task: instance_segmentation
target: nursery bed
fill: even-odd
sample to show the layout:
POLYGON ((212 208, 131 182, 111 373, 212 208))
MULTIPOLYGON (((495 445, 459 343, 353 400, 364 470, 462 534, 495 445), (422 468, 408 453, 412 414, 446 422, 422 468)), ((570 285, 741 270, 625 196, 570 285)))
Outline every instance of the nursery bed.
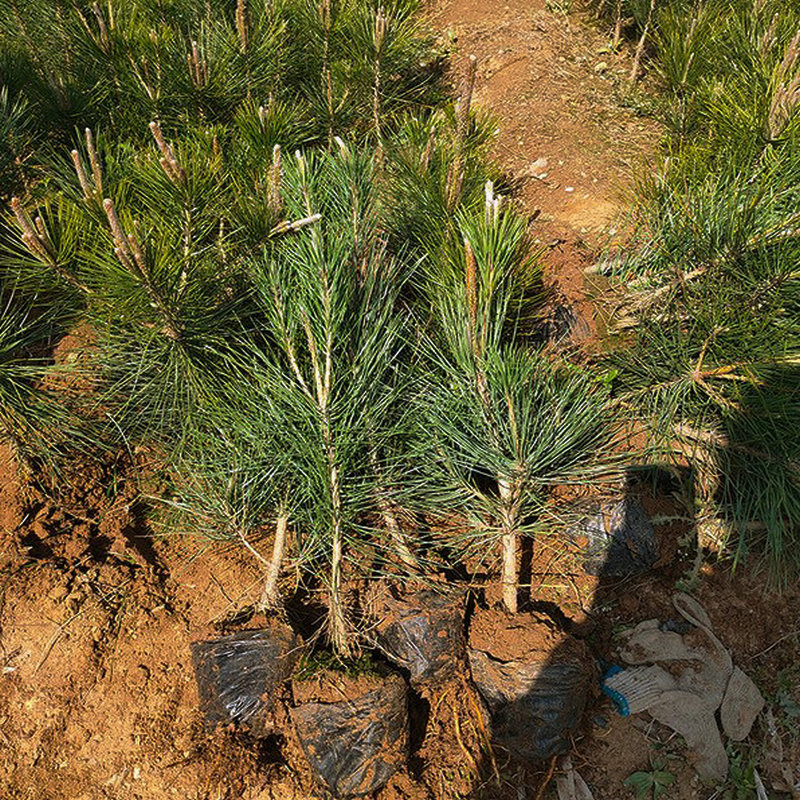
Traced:
MULTIPOLYGON (((156 537, 139 499, 148 489, 135 474, 156 480, 158 456, 146 450, 124 455, 106 471, 73 464, 73 488, 47 498, 18 471, 9 450, 0 449, 0 795, 10 800, 195 799, 289 800, 321 797, 283 708, 277 711, 276 733, 257 742, 228 730, 205 730, 192 669, 191 643, 212 634, 260 599, 262 567, 245 548, 183 537, 156 537)), ((553 319, 566 319, 571 341, 589 351, 601 347, 602 293, 584 275, 619 206, 631 163, 655 148, 656 126, 620 104, 619 89, 630 67, 630 55, 602 52, 607 38, 580 19, 537 0, 440 0, 431 11, 435 26, 459 53, 478 56, 475 102, 492 109, 500 124, 494 152, 527 213, 533 216, 531 232, 543 250, 546 281, 554 288, 553 319)), ((543 657, 565 649, 610 660, 616 632, 628 625, 665 614, 676 586, 692 567, 694 552, 684 547, 687 524, 680 521, 668 489, 639 486, 637 497, 656 524, 658 559, 653 573, 611 581, 584 573, 574 549, 555 550, 537 542, 524 558, 521 583, 530 587, 523 620, 543 657)), ((550 762, 512 765, 502 750, 487 748, 487 718, 463 658, 457 654, 445 680, 409 691, 409 759, 377 796, 379 800, 497 800, 554 797, 550 762)), ((786 746, 783 762, 799 764, 800 590, 791 588, 782 595, 767 593, 762 575, 747 564, 731 575, 726 564, 704 567, 696 592, 733 657, 756 681, 777 715, 786 746)), ((573 762, 601 800, 633 796, 622 782, 663 756, 676 779, 668 797, 684 800, 710 796, 697 782, 680 745, 665 729, 617 717, 593 678, 583 724, 573 733, 573 762)), ((472 582, 467 621, 476 620, 470 642, 507 660, 518 654, 513 622, 494 640, 499 586, 472 582)), ((769 746, 759 726, 738 753, 744 786, 751 753, 769 746)), ((295 690, 294 702, 339 700, 331 684, 295 690)), ((92 340, 79 332, 61 344, 59 359, 92 340)), ((349 698, 376 685, 373 676, 350 680, 349 698)), ((270 540, 253 543, 268 553, 270 540)))

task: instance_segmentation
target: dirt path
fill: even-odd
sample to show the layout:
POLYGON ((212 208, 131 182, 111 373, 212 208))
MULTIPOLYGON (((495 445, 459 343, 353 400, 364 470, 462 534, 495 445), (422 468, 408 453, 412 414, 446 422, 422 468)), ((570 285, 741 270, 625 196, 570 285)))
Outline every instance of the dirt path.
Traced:
POLYGON ((537 216, 531 232, 544 248, 547 275, 567 301, 591 319, 582 271, 607 235, 623 203, 621 194, 630 186, 632 166, 654 148, 658 134, 655 125, 621 104, 629 68, 629 56, 609 53, 607 37, 578 18, 547 10, 545 0, 438 0, 432 20, 461 58, 473 53, 478 59, 475 102, 493 112, 499 124, 495 155, 516 188, 518 198, 527 212, 537 216))

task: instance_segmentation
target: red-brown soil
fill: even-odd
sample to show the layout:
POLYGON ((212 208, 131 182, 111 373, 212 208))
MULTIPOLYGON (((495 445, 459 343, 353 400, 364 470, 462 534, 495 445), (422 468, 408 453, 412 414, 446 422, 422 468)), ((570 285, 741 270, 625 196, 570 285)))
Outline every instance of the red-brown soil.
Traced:
POLYGON ((474 103, 491 111, 499 124, 494 154, 506 172, 525 211, 533 217, 531 236, 544 250, 545 277, 563 303, 572 306, 585 321, 573 337, 579 341, 594 338, 596 310, 586 298, 594 292, 582 271, 593 263, 598 245, 614 235, 625 192, 630 189, 632 168, 654 149, 658 136, 656 125, 622 105, 630 65, 628 56, 608 53, 609 38, 577 17, 547 11, 545 0, 438 0, 432 19, 455 51, 455 63, 473 53, 478 59, 474 103))
POLYGON ((548 618, 539 618, 535 615, 523 614, 512 616, 499 609, 477 610, 470 623, 470 647, 489 653, 495 658, 505 662, 517 660, 546 660, 549 654, 557 650, 566 657, 574 655, 580 658, 582 651, 573 638, 557 628, 548 618))
MULTIPOLYGON (((191 666, 189 642, 258 599, 260 566, 248 551, 179 536, 156 538, 131 469, 85 469, 82 484, 51 501, 19 474, 7 447, 0 450, 0 797, 10 800, 224 800, 283 800, 317 797, 293 742, 287 741, 282 760, 277 743, 255 746, 234 736, 203 732, 191 666)), ((657 129, 619 103, 628 57, 601 51, 607 38, 577 18, 548 11, 541 0, 440 0, 431 17, 440 31, 452 30, 458 52, 479 56, 476 101, 494 111, 499 123, 496 156, 519 188, 519 200, 529 213, 540 212, 531 230, 543 246, 548 279, 593 325, 594 307, 588 300, 583 271, 619 207, 618 194, 630 182, 630 165, 656 145, 657 129)), ((800 590, 794 586, 781 596, 768 591, 761 573, 745 567, 732 577, 726 565, 706 567, 696 593, 736 662, 757 681, 775 714, 778 739, 761 721, 738 753, 758 755, 761 775, 768 783, 788 764, 800 772, 800 590)), ((409 771, 394 778, 379 800, 537 798, 548 764, 515 776, 491 758, 480 706, 464 675, 459 675, 428 698, 426 738, 417 742, 409 771)), ((599 656, 613 657, 613 633, 644 618, 671 616, 670 595, 692 559, 678 545, 686 524, 664 519, 657 527, 663 560, 658 575, 607 586, 581 572, 574 557, 557 544, 537 541, 529 566, 532 599, 558 606, 599 656)), ((593 703, 586 732, 575 744, 573 761, 599 800, 633 797, 622 781, 634 771, 650 769, 652 759, 674 753, 667 766, 679 779, 667 797, 684 799, 710 796, 683 762, 679 741, 643 720, 622 720, 599 695, 593 703)), ((653 503, 648 512, 674 517, 675 505, 653 503)), ((541 797, 555 797, 552 783, 541 797)))
MULTIPOLYGON (((24 491, 9 458, 3 461, 0 634, 3 669, 0 687, 2 797, 35 799, 191 797, 302 798, 316 796, 291 736, 283 749, 292 766, 284 765, 270 746, 259 749, 226 735, 208 736, 202 729, 190 659, 189 641, 207 633, 210 624, 253 602, 258 595, 259 569, 246 553, 184 538, 142 539, 127 533, 126 496, 101 501, 100 487, 89 487, 85 522, 68 515, 30 487, 24 491)), ((775 711, 783 741, 782 765, 798 763, 800 737, 782 708, 800 702, 797 668, 800 593, 795 589, 781 596, 766 592, 763 577, 750 570, 731 577, 725 568, 707 568, 697 593, 734 660, 756 679, 775 711)), ((416 753, 413 773, 397 775, 380 798, 506 798, 522 786, 531 798, 548 765, 508 779, 501 764, 491 764, 485 745, 485 717, 464 676, 459 675, 430 695, 426 736, 416 753)), ((573 556, 542 541, 532 556, 533 598, 556 604, 587 633, 596 654, 610 656, 614 629, 643 619, 672 616, 670 598, 686 562, 671 560, 658 574, 610 587, 580 572, 573 556)), ((679 757, 668 764, 680 782, 671 797, 702 797, 689 769, 680 761, 681 746, 663 729, 616 717, 606 700, 595 699, 586 733, 577 743, 573 760, 600 800, 626 796, 620 782, 661 753, 659 742, 679 757)), ((669 520, 656 527, 668 553, 674 548, 676 523, 669 520)), ((473 636, 491 639, 491 614, 477 614, 473 636)), ((564 639, 555 627, 547 626, 540 645, 557 647, 564 639)), ((759 746, 767 733, 759 726, 750 738, 759 746)), ((658 511, 644 493, 649 512, 658 511)))

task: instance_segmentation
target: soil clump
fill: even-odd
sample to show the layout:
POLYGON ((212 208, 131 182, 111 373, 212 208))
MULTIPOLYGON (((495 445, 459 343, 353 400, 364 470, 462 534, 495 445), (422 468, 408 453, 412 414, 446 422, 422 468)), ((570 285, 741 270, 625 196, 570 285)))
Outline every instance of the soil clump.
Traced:
POLYGON ((489 711, 493 743, 505 749, 511 757, 524 761, 539 761, 566 752, 570 745, 570 736, 576 733, 581 724, 593 674, 593 663, 586 644, 571 636, 555 630, 551 622, 530 614, 508 615, 500 610, 480 610, 471 621, 469 658, 473 679, 489 711))

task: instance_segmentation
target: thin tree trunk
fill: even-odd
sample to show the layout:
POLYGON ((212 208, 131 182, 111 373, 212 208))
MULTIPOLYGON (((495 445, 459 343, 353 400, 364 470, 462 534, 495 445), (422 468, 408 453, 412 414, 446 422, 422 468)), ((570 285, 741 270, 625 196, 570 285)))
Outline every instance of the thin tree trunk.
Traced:
POLYGON ((623 0, 617 0, 616 7, 615 26, 613 35, 612 48, 615 52, 618 48, 621 40, 622 30, 622 4, 623 0))
POLYGON ((420 571, 420 566, 418 561, 407 545, 406 538, 397 520, 396 515, 390 505, 386 501, 381 501, 382 515, 395 547, 398 555, 409 570, 417 572, 420 571))
POLYGON ((397 516, 392 506, 385 496, 389 489, 385 484, 383 473, 373 444, 370 448, 370 460, 378 484, 377 495, 377 501, 385 524, 395 548, 397 554, 411 572, 420 572, 419 562, 408 546, 406 538, 398 521, 397 516))
MULTIPOLYGON (((302 321, 306 336, 314 375, 315 396, 311 391, 298 369, 291 349, 289 354, 299 382, 307 396, 316 403, 320 420, 323 452, 327 465, 328 490, 330 495, 332 517, 331 544, 331 570, 330 601, 327 620, 329 640, 336 654, 342 657, 350 656, 350 648, 347 641, 347 626, 341 594, 341 572, 343 555, 341 490, 337 454, 329 413, 333 368, 332 316, 329 279, 327 267, 323 267, 321 275, 323 286, 323 304, 326 333, 324 349, 324 364, 320 360, 320 354, 308 316, 304 311, 302 321)), ((330 15, 330 0, 322 0, 322 8, 329 25, 330 15)), ((307 187, 303 189, 307 212, 311 215, 312 209, 307 187)), ((316 247, 320 247, 318 230, 312 227, 312 239, 316 247)), ((304 164, 302 156, 298 156, 304 176, 304 164)))
MULTIPOLYGON (((341 594, 341 566, 343 558, 341 523, 341 502, 339 486, 338 468, 332 463, 330 473, 332 502, 334 514, 332 544, 331 587, 331 598, 328 623, 330 640, 335 652, 339 655, 345 657, 349 655, 350 650, 347 640, 347 633, 345 617, 341 594)), ((336 455, 329 452, 329 464, 331 455, 336 455)))
POLYGON ((514 490, 510 482, 501 478, 498 482, 500 497, 503 502, 501 547, 502 551, 502 575, 501 580, 503 603, 507 611, 512 614, 516 614, 518 610, 517 597, 517 533, 516 516, 513 509, 515 503, 514 496, 514 490))
POLYGON ((503 603, 507 611, 512 614, 516 614, 518 609, 517 602, 517 578, 516 559, 517 539, 515 531, 509 530, 504 533, 502 539, 502 557, 503 561, 502 572, 502 591, 503 603))
POLYGON ((646 22, 635 52, 634 61, 629 78, 630 82, 635 82, 638 77, 641 59, 643 54, 646 41, 650 29, 655 8, 656 0, 651 0, 646 22))
MULTIPOLYGON (((516 511, 519 493, 518 485, 499 475, 497 479, 502 505, 502 536, 501 540, 502 558, 501 582, 503 602, 507 610, 513 614, 517 614, 517 588, 518 578, 516 562, 517 538, 516 511)), ((469 310, 468 323, 468 331, 475 360, 477 392, 490 428, 490 434, 494 448, 501 451, 499 434, 493 423, 492 402, 487 379, 481 363, 484 345, 484 341, 479 341, 477 326, 478 317, 477 268, 471 243, 465 238, 465 255, 466 269, 465 273, 466 293, 469 310)), ((487 216, 494 205, 493 188, 487 184, 487 216)))
POLYGON ((288 521, 288 512, 282 511, 278 516, 271 560, 268 567, 260 603, 260 610, 265 611, 278 608, 280 601, 277 585, 285 550, 288 521))

